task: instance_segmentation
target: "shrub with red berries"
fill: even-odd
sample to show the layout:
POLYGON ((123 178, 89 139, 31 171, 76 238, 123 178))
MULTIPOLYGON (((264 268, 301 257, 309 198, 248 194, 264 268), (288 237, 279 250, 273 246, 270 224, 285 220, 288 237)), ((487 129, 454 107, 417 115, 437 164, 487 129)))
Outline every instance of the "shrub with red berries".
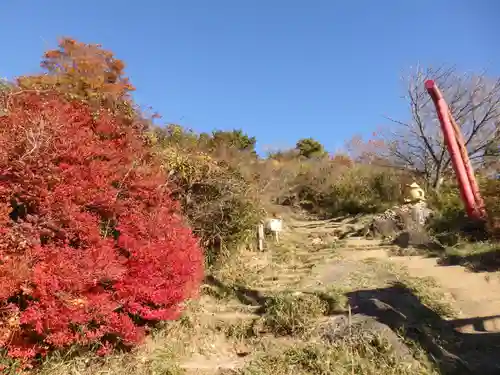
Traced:
POLYGON ((196 290, 202 276, 203 258, 196 239, 180 217, 177 204, 171 200, 165 185, 166 178, 155 164, 134 127, 123 123, 106 110, 96 114, 82 103, 68 101, 58 94, 16 91, 2 94, 3 111, 0 115, 0 346, 10 357, 26 359, 75 344, 84 346, 98 344, 102 353, 117 345, 130 346, 141 341, 146 323, 177 318, 185 300, 196 290))

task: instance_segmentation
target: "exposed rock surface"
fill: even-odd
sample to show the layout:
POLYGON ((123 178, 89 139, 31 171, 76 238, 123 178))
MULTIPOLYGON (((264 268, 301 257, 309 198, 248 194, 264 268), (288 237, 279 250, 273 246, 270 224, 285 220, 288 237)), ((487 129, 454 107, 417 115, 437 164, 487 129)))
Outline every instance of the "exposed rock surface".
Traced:
POLYGON ((342 339, 360 340, 370 342, 378 338, 381 338, 390 345, 392 351, 398 361, 410 364, 416 363, 411 350, 391 328, 372 317, 360 314, 356 314, 350 317, 343 315, 332 317, 329 322, 322 327, 323 331, 323 336, 327 341, 332 342, 342 339))

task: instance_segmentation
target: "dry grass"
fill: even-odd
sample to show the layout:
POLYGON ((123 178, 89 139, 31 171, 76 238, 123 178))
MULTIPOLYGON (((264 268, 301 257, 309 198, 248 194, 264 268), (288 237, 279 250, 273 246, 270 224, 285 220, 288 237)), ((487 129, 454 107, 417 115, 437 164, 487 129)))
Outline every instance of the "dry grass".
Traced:
POLYGON ((41 367, 34 373, 42 375, 110 374, 132 375, 152 374, 179 375, 184 373, 179 364, 183 359, 188 358, 193 351, 200 352, 205 352, 210 349, 216 333, 201 321, 201 309, 196 303, 192 303, 182 318, 177 321, 166 324, 162 327, 157 329, 150 335, 142 346, 131 352, 118 353, 102 358, 87 352, 86 353, 69 351, 63 354, 57 353, 46 359, 41 367))
POLYGON ((401 280, 404 286, 410 290, 420 301, 425 306, 443 318, 455 318, 459 315, 453 305, 453 301, 450 295, 442 292, 438 283, 434 279, 427 277, 416 278, 405 275, 401 280))
POLYGON ((297 343, 287 348, 275 347, 263 353, 242 370, 229 372, 233 374, 246 375, 347 375, 357 374, 372 375, 389 374, 393 375, 428 374, 438 374, 426 361, 412 365, 405 363, 400 363, 394 354, 390 345, 380 337, 350 336, 331 345, 327 345, 320 343, 297 343))
POLYGON ((374 257, 357 261, 355 267, 345 276, 343 281, 336 287, 341 287, 345 292, 349 292, 359 290, 366 290, 389 287, 398 284, 407 288, 413 295, 419 299, 422 304, 444 318, 451 318, 456 317, 457 313, 453 306, 453 301, 450 295, 444 293, 434 279, 426 277, 414 277, 410 276, 406 269, 396 264, 384 259, 379 259, 374 257))
POLYGON ((327 311, 327 304, 317 296, 313 294, 307 294, 288 292, 282 292, 268 298, 265 304, 265 312, 262 318, 262 323, 264 327, 277 336, 306 336, 314 330, 319 318, 325 315, 327 311))
POLYGON ((440 255, 439 263, 443 265, 460 265, 474 272, 489 272, 491 275, 500 276, 500 243, 483 242, 473 243, 469 243, 465 242, 453 247, 447 248, 445 252, 440 255))

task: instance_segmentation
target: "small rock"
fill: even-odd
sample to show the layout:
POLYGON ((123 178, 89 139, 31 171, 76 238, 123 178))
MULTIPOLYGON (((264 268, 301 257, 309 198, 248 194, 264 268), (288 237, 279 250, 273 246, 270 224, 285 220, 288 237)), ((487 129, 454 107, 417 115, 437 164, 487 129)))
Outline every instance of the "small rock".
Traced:
POLYGON ((251 349, 246 345, 242 343, 236 343, 234 347, 235 353, 236 353, 238 357, 244 357, 249 355, 250 353, 251 355, 251 349))
POLYGON ((322 239, 318 237, 315 238, 311 241, 312 245, 320 245, 324 243, 322 239))

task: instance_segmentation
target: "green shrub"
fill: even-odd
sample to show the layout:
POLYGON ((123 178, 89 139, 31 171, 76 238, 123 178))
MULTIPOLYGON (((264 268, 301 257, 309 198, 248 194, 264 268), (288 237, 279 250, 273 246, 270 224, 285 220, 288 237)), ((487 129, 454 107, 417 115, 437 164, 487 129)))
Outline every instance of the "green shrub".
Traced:
POLYGON ((325 156, 326 152, 323 145, 315 139, 311 138, 305 138, 299 140, 296 144, 296 149, 300 155, 306 158, 319 157, 325 156))
MULTIPOLYGON (((429 205, 436 211, 436 215, 431 221, 429 225, 430 229, 435 233, 460 233, 466 227, 470 226, 471 221, 467 216, 465 208, 460 194, 460 190, 456 182, 443 185, 439 193, 433 192, 429 195, 429 205)), ((500 223, 500 181, 492 179, 480 178, 478 182, 481 194, 484 200, 485 206, 488 216, 488 226, 491 234, 496 237, 499 233, 500 223)))
POLYGON ((335 160, 311 160, 299 162, 294 180, 290 183, 291 189, 282 191, 287 197, 280 200, 297 204, 313 213, 328 217, 345 214, 373 213, 382 211, 402 200, 401 191, 401 177, 399 173, 388 168, 378 168, 373 166, 360 164, 352 165, 344 162, 340 163, 335 160))
POLYGON ((242 151, 246 151, 255 152, 256 137, 251 137, 246 134, 240 129, 235 130, 229 131, 216 130, 212 132, 212 139, 213 147, 224 146, 228 146, 235 149, 242 151))
MULTIPOLYGON (((173 196, 181 205, 183 212, 205 249, 205 256, 207 264, 214 265, 219 261, 235 252, 255 239, 256 226, 261 221, 262 211, 253 187, 237 168, 213 157, 206 152, 198 150, 194 147, 190 150, 176 145, 173 141, 166 145, 161 143, 153 135, 152 139, 164 167, 169 174, 170 180, 174 186, 173 196)), ((188 139, 177 134, 179 144, 185 145, 188 139)))
POLYGON ((453 232, 458 233, 468 219, 467 218, 464 206, 460 195, 460 191, 456 183, 449 183, 442 186, 439 192, 434 191, 430 191, 428 195, 429 197, 428 202, 430 207, 435 211, 435 215, 430 222, 429 225, 430 230, 436 234, 453 232))
POLYGON ((489 179, 483 182, 481 187, 481 191, 485 202, 485 206, 488 214, 488 218, 489 230, 492 236, 496 238, 500 238, 500 180, 489 179))

